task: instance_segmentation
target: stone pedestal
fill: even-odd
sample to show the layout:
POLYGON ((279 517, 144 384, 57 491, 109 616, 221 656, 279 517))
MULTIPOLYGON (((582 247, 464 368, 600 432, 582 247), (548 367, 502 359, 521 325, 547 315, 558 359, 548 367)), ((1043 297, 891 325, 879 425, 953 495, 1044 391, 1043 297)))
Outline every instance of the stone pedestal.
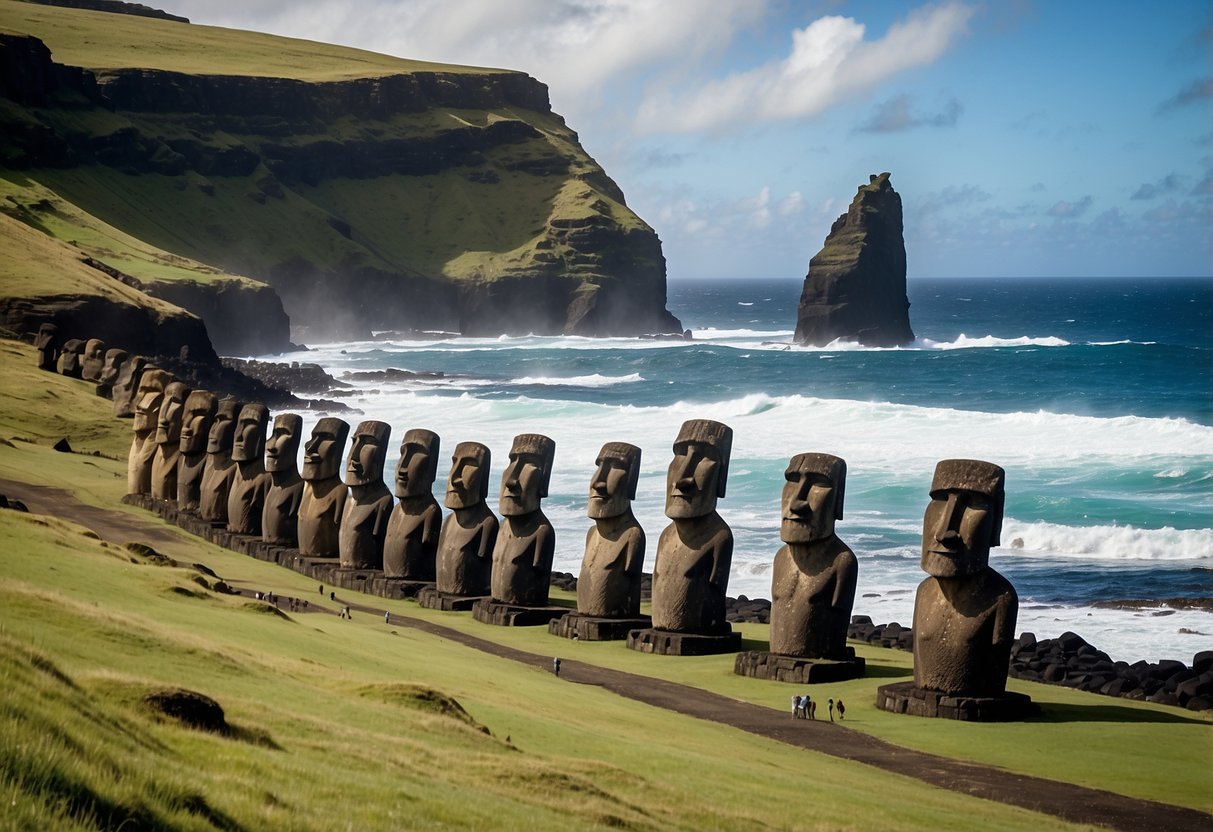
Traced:
POLYGON ((464 612, 471 611, 476 602, 489 599, 485 596, 460 596, 440 592, 434 587, 426 587, 418 592, 417 599, 419 605, 425 608, 446 611, 459 611, 464 612))
POLYGON ((974 697, 950 694, 916 688, 911 681, 880 686, 877 691, 876 706, 887 711, 919 716, 954 719, 965 721, 992 722, 1016 721, 1040 714, 1040 708, 1027 695, 1009 692, 997 697, 974 697))
POLYGON ((435 585, 433 581, 428 582, 397 578, 380 577, 375 583, 384 587, 384 597, 410 599, 416 599, 422 591, 428 588, 432 589, 435 585))
POLYGON ((594 641, 625 640, 632 630, 652 628, 651 617, 645 616, 633 618, 611 618, 590 616, 575 612, 564 615, 549 623, 549 632, 554 635, 571 639, 594 641))
POLYGON ((734 670, 735 674, 754 678, 803 684, 837 682, 863 677, 865 668, 865 659, 854 657, 854 649, 847 647, 850 659, 836 660, 798 657, 765 652, 749 651, 737 654, 734 670))
POLYGON ((632 630, 627 637, 626 646, 637 651, 665 655, 712 655, 739 651, 741 644, 741 633, 732 632, 716 635, 709 635, 650 629, 632 630))
POLYGON ((503 626, 536 626, 549 625, 553 620, 561 617, 568 613, 568 608, 557 606, 531 607, 500 603, 489 598, 477 600, 472 608, 473 618, 482 623, 503 626))

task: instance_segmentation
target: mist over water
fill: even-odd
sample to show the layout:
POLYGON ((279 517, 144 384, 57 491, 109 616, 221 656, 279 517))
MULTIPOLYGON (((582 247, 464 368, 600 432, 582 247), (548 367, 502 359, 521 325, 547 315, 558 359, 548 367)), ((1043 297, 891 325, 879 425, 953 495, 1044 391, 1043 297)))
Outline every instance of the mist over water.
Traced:
POLYGON ((696 334, 693 342, 541 337, 383 341, 313 345, 313 350, 276 359, 317 362, 339 378, 347 371, 389 368, 444 373, 441 379, 359 383, 346 402, 370 417, 391 423, 394 443, 411 427, 439 432, 447 457, 459 441, 481 441, 493 449, 493 497, 514 434, 543 432, 557 441, 556 465, 545 510, 557 530, 556 569, 578 573, 586 528, 585 499, 598 448, 607 441, 628 441, 645 450, 635 510, 652 546, 668 520, 663 516, 665 470, 679 424, 690 417, 724 420, 735 432, 727 495, 719 510, 736 535, 730 594, 769 597, 771 561, 778 548, 779 498, 787 458, 801 451, 832 452, 848 461, 845 514, 837 529, 859 557, 860 573, 855 612, 910 624, 918 567, 922 515, 935 462, 948 456, 987 459, 1007 469, 1007 519, 991 564, 1015 583, 1021 598, 1019 628, 1048 638, 1071 628, 1118 659, 1180 658, 1213 647, 1213 613, 1200 610, 1095 608, 1093 601, 1213 597, 1213 283, 1206 281, 919 280, 910 282, 911 318, 918 340, 904 349, 796 348, 790 342, 801 281, 671 282, 669 308, 696 334))

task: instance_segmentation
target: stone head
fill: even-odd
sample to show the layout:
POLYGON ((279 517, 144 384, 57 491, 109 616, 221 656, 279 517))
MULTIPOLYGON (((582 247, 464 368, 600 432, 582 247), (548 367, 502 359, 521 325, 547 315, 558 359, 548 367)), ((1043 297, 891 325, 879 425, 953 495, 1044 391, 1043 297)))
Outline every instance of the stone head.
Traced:
POLYGON ((134 392, 137 388, 141 377, 147 366, 147 361, 143 356, 135 355, 129 358, 123 363, 113 390, 114 412, 116 416, 129 417, 133 415, 134 392))
POLYGON ((384 422, 373 420, 359 422, 353 434, 346 469, 346 484, 352 486, 359 486, 382 483, 391 430, 390 425, 384 422))
POLYGON ((216 410, 208 433, 207 454, 231 453, 233 447, 235 434, 238 418, 245 404, 231 396, 227 396, 217 402, 216 410))
POLYGON ((50 349, 57 346, 58 336, 58 326, 50 322, 41 324, 35 342, 35 347, 40 350, 50 349))
POLYGON ((781 539, 788 543, 807 543, 830 538, 834 533, 834 522, 843 517, 843 503, 846 475, 846 462, 838 457, 822 453, 801 453, 791 458, 785 472, 785 484, 782 492, 781 511, 781 539))
POLYGON ((116 385, 124 364, 129 358, 129 353, 125 350, 118 348, 111 348, 106 353, 99 379, 100 384, 116 385))
POLYGON ((487 446, 474 442, 464 442, 457 445, 453 455, 444 505, 452 509, 463 509, 472 507, 485 501, 488 493, 488 481, 491 462, 491 452, 487 446))
POLYGON ((83 351, 82 360, 85 371, 85 377, 89 380, 98 380, 105 360, 106 345, 102 340, 94 338, 86 340, 83 351))
POLYGON ((921 568, 929 574, 941 578, 968 576, 979 573, 988 566, 990 547, 999 545, 1005 495, 1005 472, 1001 467, 984 461, 960 459, 941 460, 937 465, 931 487, 931 499, 924 516, 921 568))
POLYGON ((603 445, 596 459, 596 469, 590 484, 587 514, 591 519, 601 519, 620 516, 626 512, 635 498, 640 471, 641 449, 631 444, 620 442, 610 442, 603 445))
POLYGON ((180 452, 186 455, 196 455, 206 452, 210 429, 216 412, 216 396, 207 390, 194 390, 188 395, 185 402, 180 435, 180 452))
POLYGON ((499 506, 503 516, 522 516, 539 510, 541 499, 547 496, 555 450, 555 442, 547 436, 536 434, 520 434, 515 437, 509 456, 509 462, 502 476, 499 506))
POLYGON ((168 444, 179 443, 185 409, 185 404, 190 392, 184 383, 174 380, 165 387, 157 421, 156 442, 160 444, 168 444))
POLYGON ((134 419, 133 430, 138 431, 151 431, 157 428, 161 403, 165 389, 172 380, 172 376, 166 371, 154 367, 145 369, 140 377, 134 398, 134 419))
POLYGON ((269 410, 265 405, 258 403, 245 404, 240 411, 237 421, 233 441, 231 459, 239 463, 259 461, 263 459, 267 428, 269 419, 269 410))
POLYGON ((710 420, 687 420, 682 426, 673 447, 674 457, 670 464, 667 475, 666 515, 672 519, 686 519, 708 515, 715 511, 717 499, 725 496, 726 481, 731 449, 732 430, 724 424, 710 420))
POLYGON ((432 494, 432 487, 436 478, 440 451, 440 438, 436 433, 422 429, 411 429, 404 435, 400 448, 400 456, 396 475, 395 488, 396 496, 402 499, 432 494))
POLYGON ((292 472, 297 470, 298 452, 301 444, 302 418, 298 414, 284 413, 275 417, 270 435, 265 446, 265 468, 267 472, 292 472))
POLYGON ((68 339, 62 347, 62 365, 61 372, 65 375, 78 375, 81 370, 81 365, 86 341, 78 339, 68 339))
POLYGON ((304 480, 320 481, 339 477, 343 452, 349 433, 349 425, 343 420, 333 417, 323 417, 316 423, 309 438, 304 447, 304 462, 301 475, 304 480))

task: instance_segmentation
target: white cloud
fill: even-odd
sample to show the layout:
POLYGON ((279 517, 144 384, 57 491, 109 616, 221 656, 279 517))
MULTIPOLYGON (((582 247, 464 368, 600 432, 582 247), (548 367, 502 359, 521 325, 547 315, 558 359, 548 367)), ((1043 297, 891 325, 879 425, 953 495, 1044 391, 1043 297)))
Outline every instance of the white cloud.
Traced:
POLYGON ((933 62, 962 34, 975 9, 955 2, 913 11, 904 21, 894 24, 882 38, 864 41, 865 26, 851 18, 827 15, 792 33, 792 47, 789 56, 756 68, 711 81, 690 92, 679 95, 668 87, 652 91, 638 110, 638 127, 651 132, 693 132, 719 129, 738 124, 808 117, 819 113, 845 97, 866 90, 907 69, 933 62))

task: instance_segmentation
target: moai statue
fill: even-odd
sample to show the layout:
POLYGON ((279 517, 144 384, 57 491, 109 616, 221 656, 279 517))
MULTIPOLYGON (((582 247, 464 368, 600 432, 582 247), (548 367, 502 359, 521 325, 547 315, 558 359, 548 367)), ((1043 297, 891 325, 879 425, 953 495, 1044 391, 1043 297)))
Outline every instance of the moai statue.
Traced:
POLYGON ((94 338, 86 341, 81 361, 81 378, 98 384, 105 361, 106 344, 101 340, 94 338))
POLYGON ((152 466, 151 495, 156 500, 176 501, 178 494, 178 471, 180 456, 180 443, 186 400, 190 392, 184 383, 175 381, 166 386, 159 413, 155 438, 156 448, 152 466))
POLYGON ((301 474, 305 484, 297 523, 298 547, 301 555, 311 557, 339 557, 339 529, 349 488, 340 477, 344 448, 349 432, 349 424, 339 418, 327 417, 320 419, 314 427, 310 438, 304 448, 304 462, 301 474))
POLYGON ((143 356, 135 355, 128 358, 122 365, 117 380, 114 385, 111 397, 113 401, 113 415, 118 418, 131 418, 134 414, 134 396, 139 384, 140 379, 148 365, 147 361, 143 356))
POLYGON ((673 521, 660 535, 654 567, 652 591, 653 624, 656 629, 712 635, 730 633, 731 629, 725 618, 725 596, 730 573, 733 539, 732 531, 716 511, 717 498, 724 497, 731 449, 732 430, 727 426, 711 420, 690 420, 683 424, 674 445, 674 458, 669 467, 667 477, 666 515, 673 521))
POLYGON ((264 454, 269 411, 265 404, 251 403, 242 408, 237 422, 232 446, 231 459, 235 464, 227 501, 227 531, 236 534, 260 536, 262 516, 269 480, 264 464, 264 454))
POLYGON ((640 470, 641 448, 622 442, 612 442, 604 445, 598 454, 595 473, 590 484, 587 514, 595 522, 587 533, 582 565, 577 585, 578 612, 584 615, 613 618, 636 618, 639 614, 642 572, 646 545, 645 533, 632 512, 631 503, 635 496, 640 470))
POLYGON ((436 569, 436 590, 441 593, 458 596, 487 596, 491 590, 492 555, 499 528, 498 520, 486 504, 491 456, 489 448, 480 443, 464 442, 455 447, 444 505, 453 511, 445 519, 440 533, 436 569))
POLYGON ((130 357, 128 352, 120 348, 112 348, 106 351, 103 366, 97 384, 96 394, 105 398, 112 398, 114 387, 118 380, 122 367, 130 357))
POLYGON ((854 657, 846 646, 846 635, 854 600, 858 567, 853 551, 835 535, 835 521, 842 518, 846 471, 846 462, 835 456, 819 453, 803 453, 792 457, 786 470, 782 499, 781 538, 785 544, 776 555, 772 579, 772 605, 770 617, 770 650, 774 653, 792 656, 844 660, 854 657))
POLYGON ((70 339, 64 343, 61 356, 60 373, 65 376, 78 379, 82 378, 85 341, 78 339, 70 339))
POLYGON ((198 511, 201 500, 202 487, 209 435, 217 404, 215 395, 211 391, 195 390, 186 398, 181 426, 177 480, 177 504, 179 509, 185 511, 198 511))
POLYGON ((380 421, 369 420, 359 423, 353 434, 346 473, 346 482, 349 487, 349 496, 345 503, 339 531, 339 555, 341 568, 365 570, 381 570, 383 566, 383 548, 389 519, 393 505, 393 497, 383 480, 391 429, 388 424, 380 421))
POLYGON ((547 496, 555 450, 554 440, 539 434, 521 434, 515 437, 509 456, 509 462, 502 476, 499 506, 502 518, 494 549, 491 579, 491 596, 494 602, 519 606, 539 607, 548 605, 555 534, 551 524, 541 509, 541 499, 547 496))
POLYGON ((173 380, 168 372, 155 368, 149 368, 142 373, 134 397, 133 441, 128 456, 128 494, 150 494, 151 490, 153 460, 157 446, 155 438, 165 387, 173 380))
POLYGON ((954 459, 938 462, 924 519, 921 568, 930 576, 917 587, 914 616, 914 686, 924 689, 971 696, 996 697, 1004 693, 1018 610, 1018 596, 1010 583, 988 565, 990 548, 999 544, 1003 513, 1005 472, 998 466, 983 461, 954 459))
POLYGON ((390 516, 384 545, 383 568, 385 577, 432 583, 435 579, 437 548, 442 519, 441 509, 433 495, 433 484, 436 478, 440 451, 440 437, 425 429, 412 429, 404 435, 400 448, 400 456, 395 483, 395 493, 399 501, 390 516))
POLYGON ((298 514, 303 495, 304 483, 298 471, 298 454, 301 442, 302 428, 302 419, 298 414, 289 414, 276 415, 271 433, 265 447, 265 467, 270 479, 268 491, 265 499, 262 518, 262 540, 267 543, 288 546, 296 546, 298 514))
POLYGON ((917 588, 914 613, 914 682, 879 687, 876 704, 883 709, 910 714, 981 721, 1014 720, 1039 711, 1027 696, 1006 691, 1010 652, 1017 622, 1018 596, 1010 583, 988 565, 990 547, 999 545, 1005 495, 1005 471, 999 466, 979 460, 949 459, 937 463, 931 487, 931 500, 924 514, 921 568, 929 575, 917 588))
POLYGON ((237 468, 232 456, 238 418, 245 404, 229 396, 218 401, 215 413, 209 431, 201 487, 199 513, 202 519, 216 525, 226 526, 228 518, 228 500, 231 484, 237 468))
POLYGON ((50 322, 41 324, 35 340, 35 347, 38 353, 38 368, 50 372, 56 372, 59 358, 59 346, 58 329, 56 325, 50 322))

